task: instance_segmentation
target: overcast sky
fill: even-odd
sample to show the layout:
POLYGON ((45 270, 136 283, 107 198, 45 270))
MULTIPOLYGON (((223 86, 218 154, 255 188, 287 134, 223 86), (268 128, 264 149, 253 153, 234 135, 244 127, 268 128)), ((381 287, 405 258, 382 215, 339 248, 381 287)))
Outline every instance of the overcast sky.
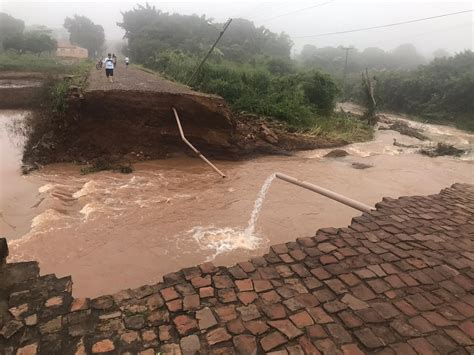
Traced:
MULTIPOLYGON (((473 9, 474 1, 378 0, 354 1, 344 0, 297 0, 289 1, 275 0, 271 1, 231 0, 188 0, 163 2, 147 1, 165 12, 176 12, 182 14, 204 14, 218 22, 223 22, 230 17, 240 17, 247 18, 276 32, 284 31, 290 35, 295 43, 294 51, 299 51, 307 43, 321 47, 325 46, 352 45, 360 49, 374 46, 389 50, 402 43, 413 43, 426 55, 438 48, 444 48, 453 53, 466 49, 473 49, 474 41, 473 12, 394 27, 346 34, 318 37, 303 37, 327 33, 381 25, 473 9), (317 4, 324 5, 298 12, 298 10, 317 4)), ((94 1, 88 0, 80 1, 0 0, 0 10, 25 21, 26 25, 41 24, 54 28, 62 27, 64 17, 76 14, 84 15, 105 28, 107 40, 116 40, 123 37, 123 32, 115 23, 121 20, 121 11, 129 10, 136 4, 145 1, 116 1, 106 0, 94 1)))

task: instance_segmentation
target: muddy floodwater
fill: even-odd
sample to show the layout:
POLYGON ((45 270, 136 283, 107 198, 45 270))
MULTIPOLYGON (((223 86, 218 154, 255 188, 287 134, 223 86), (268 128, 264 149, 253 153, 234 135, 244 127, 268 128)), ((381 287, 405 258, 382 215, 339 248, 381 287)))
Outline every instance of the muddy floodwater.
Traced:
MULTIPOLYGON (((81 176, 79 166, 71 164, 50 165, 23 178, 20 173, 21 141, 6 133, 5 125, 25 112, 0 111, 1 129, 0 200, 0 233, 9 239, 11 261, 38 260, 43 274, 54 273, 59 276, 73 275, 75 296, 94 296, 144 284, 159 282, 163 274, 210 260, 217 265, 228 265, 265 253, 270 245, 313 235, 318 228, 345 226, 360 212, 282 181, 268 179, 274 172, 281 172, 322 186, 372 206, 384 196, 423 195, 435 193, 456 182, 474 183, 473 151, 460 157, 446 157, 430 158, 416 153, 416 149, 393 146, 393 139, 402 144, 435 144, 403 136, 391 130, 377 131, 373 141, 342 147, 350 154, 343 158, 325 158, 326 150, 300 152, 291 157, 269 156, 243 162, 215 161, 216 165, 228 175, 226 179, 221 178, 200 160, 182 156, 165 160, 136 163, 132 174, 105 172, 81 176), (352 163, 363 163, 372 167, 364 169, 355 169, 352 163), (265 199, 261 190, 266 180, 268 189, 265 199)), ((473 150, 474 136, 449 127, 412 123, 436 141, 444 141, 473 150)))

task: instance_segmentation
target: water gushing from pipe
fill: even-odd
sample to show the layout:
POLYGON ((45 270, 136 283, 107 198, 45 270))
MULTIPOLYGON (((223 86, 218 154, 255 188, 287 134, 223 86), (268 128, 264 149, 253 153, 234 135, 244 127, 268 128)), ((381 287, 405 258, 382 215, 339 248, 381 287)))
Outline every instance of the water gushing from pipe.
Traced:
POLYGON ((264 200, 272 182, 276 176, 275 174, 271 174, 265 181, 260 191, 254 204, 254 208, 252 212, 251 216, 248 222, 248 225, 244 232, 247 236, 253 235, 255 230, 255 225, 258 219, 259 214, 264 200))
POLYGON ((211 261, 219 254, 237 249, 241 249, 254 250, 261 246, 263 239, 255 234, 255 228, 264 200, 273 180, 275 179, 275 174, 271 174, 265 181, 258 194, 254 204, 254 207, 249 220, 247 226, 244 230, 231 228, 217 228, 212 226, 208 227, 196 227, 189 231, 195 241, 199 244, 202 249, 214 250, 214 254, 208 257, 206 261, 211 261))

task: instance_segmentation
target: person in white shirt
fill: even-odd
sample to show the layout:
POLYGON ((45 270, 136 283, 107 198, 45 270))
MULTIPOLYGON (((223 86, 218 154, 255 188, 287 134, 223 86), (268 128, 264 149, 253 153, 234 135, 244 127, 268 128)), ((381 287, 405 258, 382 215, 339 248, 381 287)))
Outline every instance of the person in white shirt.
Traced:
POLYGON ((112 84, 113 80, 114 63, 110 53, 108 53, 108 57, 104 60, 106 76, 112 84))
POLYGON ((125 57, 125 60, 126 68, 128 68, 129 62, 129 57, 125 57))

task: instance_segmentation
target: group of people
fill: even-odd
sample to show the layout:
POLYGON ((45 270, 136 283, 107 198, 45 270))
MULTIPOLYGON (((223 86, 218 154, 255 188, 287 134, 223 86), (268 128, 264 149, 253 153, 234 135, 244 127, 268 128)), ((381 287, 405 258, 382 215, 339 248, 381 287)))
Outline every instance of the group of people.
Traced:
MULTIPOLYGON (((114 70, 117 64, 117 58, 115 54, 108 53, 108 55, 103 61, 104 66, 105 64, 105 71, 107 79, 111 82, 113 82, 113 80, 114 70)), ((124 60, 126 68, 128 68, 129 62, 129 57, 125 56, 124 60)))

